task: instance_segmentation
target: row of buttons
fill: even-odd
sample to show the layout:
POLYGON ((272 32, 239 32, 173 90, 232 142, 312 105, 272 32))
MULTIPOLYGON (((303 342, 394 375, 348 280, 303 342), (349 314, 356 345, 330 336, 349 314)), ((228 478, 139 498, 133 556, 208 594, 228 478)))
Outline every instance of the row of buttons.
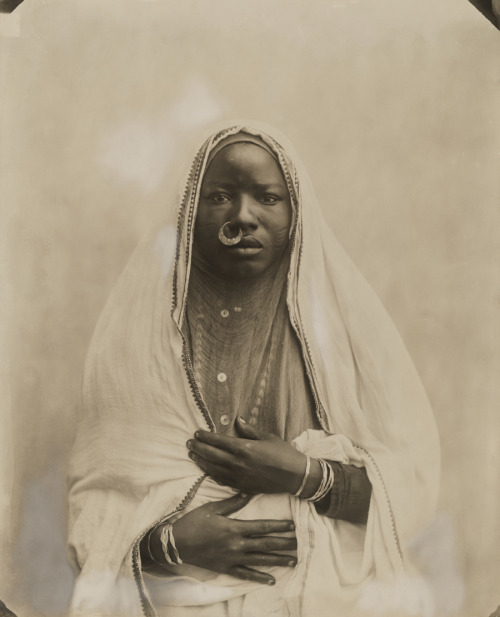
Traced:
MULTIPOLYGON (((220 421, 223 426, 227 426, 230 422, 230 418, 228 414, 224 414, 220 417, 220 421)), ((222 372, 217 375, 217 379, 220 383, 224 383, 227 379, 227 375, 222 372)), ((223 318, 229 317, 230 313, 228 309, 223 309, 220 313, 223 318)), ((234 307, 234 312, 241 312, 241 307, 234 307)))
MULTIPOLYGON (((230 422, 230 418, 228 414, 224 414, 220 417, 220 421, 223 426, 227 426, 230 422)), ((222 372, 217 375, 217 379, 220 383, 224 383, 227 379, 227 375, 222 372)), ((220 312, 223 317, 227 317, 229 315, 229 311, 225 310, 224 310, 220 312)))
MULTIPOLYGON (((223 414, 220 418, 220 423, 224 426, 228 426, 231 420, 228 414, 223 414)), ((223 383, 227 381, 227 375, 223 372, 217 373, 217 379, 219 383, 223 383)), ((222 309, 219 314, 224 318, 228 318, 231 312, 227 309, 222 309)), ((237 313, 242 312, 242 308, 236 306, 233 310, 237 313)), ((252 411, 252 420, 256 421, 255 420, 256 412, 255 414, 255 407, 252 411)), ((198 316, 202 319, 203 314, 198 316)), ((197 334, 200 338, 201 333, 197 334)), ((258 408, 257 411, 258 414, 258 408)))
MULTIPOLYGON (((223 318, 227 318, 230 314, 229 310, 227 309, 223 309, 220 313, 223 318)), ((241 307, 234 307, 234 311, 236 312, 240 312, 242 311, 241 307)))

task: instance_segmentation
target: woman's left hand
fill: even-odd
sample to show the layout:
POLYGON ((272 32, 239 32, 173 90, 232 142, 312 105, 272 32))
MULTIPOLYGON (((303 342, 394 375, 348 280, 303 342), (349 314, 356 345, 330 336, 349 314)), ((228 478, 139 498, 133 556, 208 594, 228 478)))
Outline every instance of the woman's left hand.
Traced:
POLYGON ((240 418, 234 424, 241 438, 199 430, 195 434, 195 438, 188 441, 189 455, 201 469, 219 483, 228 485, 246 493, 295 493, 301 484, 306 466, 306 456, 291 445, 275 435, 257 430, 240 418))

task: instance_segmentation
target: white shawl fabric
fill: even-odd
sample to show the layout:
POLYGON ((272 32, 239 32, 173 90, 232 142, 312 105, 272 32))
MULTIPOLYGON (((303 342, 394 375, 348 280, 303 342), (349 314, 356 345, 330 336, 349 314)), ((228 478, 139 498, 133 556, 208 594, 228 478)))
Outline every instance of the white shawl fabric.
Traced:
POLYGON ((236 125, 211 136, 198 151, 191 168, 179 208, 177 230, 170 224, 146 237, 132 257, 102 313, 91 344, 85 368, 82 405, 70 470, 70 553, 79 572, 70 613, 75 617, 127 617, 158 614, 141 572, 139 541, 152 525, 210 500, 231 495, 231 489, 216 487, 187 456, 186 442, 198 428, 214 428, 191 372, 187 345, 182 335, 188 287, 194 224, 200 187, 209 153, 224 137, 243 131, 260 137, 277 155, 290 191, 294 213, 287 300, 290 319, 300 341, 305 367, 312 387, 322 431, 306 431, 295 440, 296 447, 313 456, 365 466, 373 488, 367 527, 319 516, 311 504, 287 495, 258 495, 236 516, 244 518, 293 518, 296 526, 299 562, 295 569, 274 568, 277 584, 271 588, 205 572, 206 576, 157 579, 153 595, 167 606, 204 604, 237 598, 240 617, 275 616, 311 617, 372 615, 432 615, 432 600, 408 563, 405 546, 433 519, 438 492, 439 450, 436 427, 423 388, 397 332, 381 304, 326 225, 305 172, 299 168, 291 149, 259 129, 236 125))

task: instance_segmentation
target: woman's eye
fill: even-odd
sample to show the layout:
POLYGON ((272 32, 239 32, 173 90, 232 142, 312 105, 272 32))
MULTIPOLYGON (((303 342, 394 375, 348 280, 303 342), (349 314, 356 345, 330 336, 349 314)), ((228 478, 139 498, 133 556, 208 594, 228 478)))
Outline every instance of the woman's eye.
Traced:
POLYGON ((221 193, 216 193, 209 196, 209 200, 217 204, 220 204, 225 203, 230 200, 229 196, 225 194, 221 193))
POLYGON ((266 205, 273 205, 279 201, 280 199, 278 196, 266 194, 261 197, 261 202, 265 204, 266 205))

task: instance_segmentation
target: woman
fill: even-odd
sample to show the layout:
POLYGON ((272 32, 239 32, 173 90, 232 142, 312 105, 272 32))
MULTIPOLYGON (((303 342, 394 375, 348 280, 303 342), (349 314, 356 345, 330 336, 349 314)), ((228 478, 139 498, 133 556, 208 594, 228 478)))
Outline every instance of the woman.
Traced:
POLYGON ((71 469, 70 542, 79 573, 72 604, 74 615, 205 615, 210 616, 311 615, 426 614, 428 599, 406 559, 406 546, 432 518, 437 494, 438 444, 432 414, 413 367, 385 312, 324 224, 306 176, 276 139, 257 129, 237 125, 211 136, 195 156, 180 205, 177 232, 168 226, 143 242, 129 263, 100 320, 89 353, 84 382, 84 400, 71 469))

